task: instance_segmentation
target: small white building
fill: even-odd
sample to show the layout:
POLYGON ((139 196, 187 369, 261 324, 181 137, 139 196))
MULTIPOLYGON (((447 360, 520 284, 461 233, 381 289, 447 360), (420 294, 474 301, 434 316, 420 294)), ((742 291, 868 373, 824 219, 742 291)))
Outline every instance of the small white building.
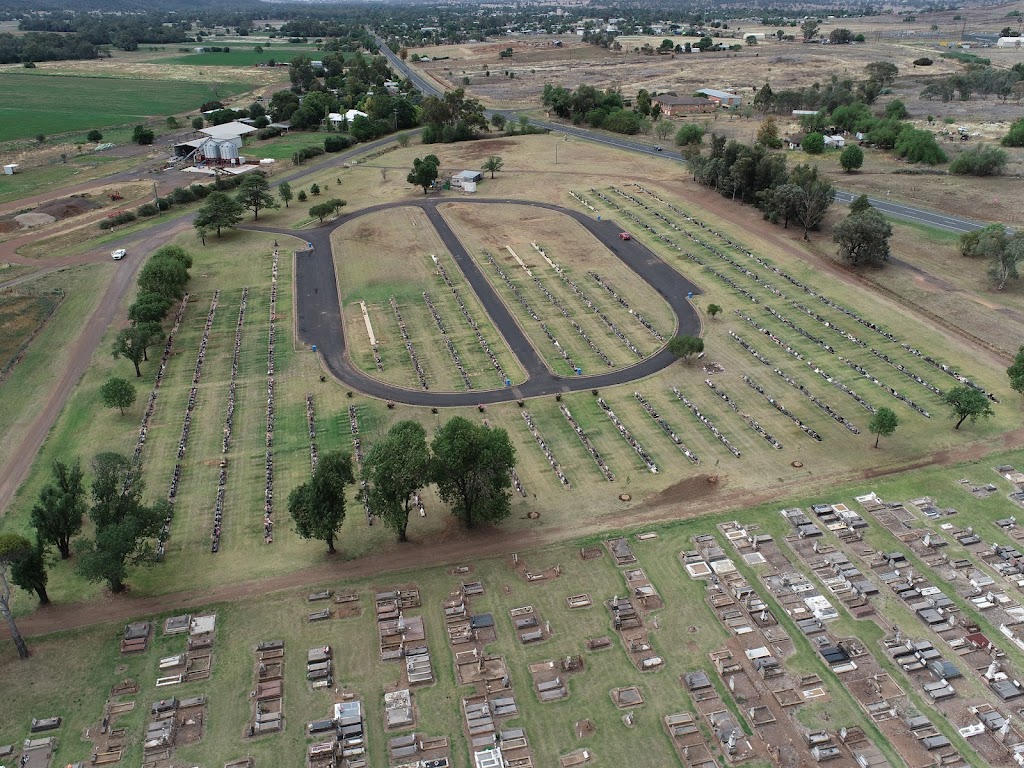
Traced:
POLYGON ((829 136, 824 136, 825 147, 842 148, 845 146, 845 137, 838 135, 833 135, 829 136))
POLYGON ((3 171, 5 175, 14 175, 17 171, 19 164, 15 163, 10 164, 3 165, 3 171))
POLYGON ((467 192, 474 192, 476 189, 476 184, 483 179, 483 174, 479 171, 464 170, 453 175, 450 183, 452 188, 461 189, 467 192))

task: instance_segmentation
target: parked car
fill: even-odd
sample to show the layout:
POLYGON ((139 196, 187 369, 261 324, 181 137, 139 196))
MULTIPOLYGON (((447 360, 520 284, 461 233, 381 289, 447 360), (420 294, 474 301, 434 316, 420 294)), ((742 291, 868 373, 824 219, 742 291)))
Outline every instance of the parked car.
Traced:
POLYGON ((620 232, 618 236, 622 240, 627 241, 631 239, 631 235, 627 232, 620 232))
POLYGON ((115 260, 119 260, 123 259, 126 255, 126 249, 118 249, 111 252, 111 257, 115 260))

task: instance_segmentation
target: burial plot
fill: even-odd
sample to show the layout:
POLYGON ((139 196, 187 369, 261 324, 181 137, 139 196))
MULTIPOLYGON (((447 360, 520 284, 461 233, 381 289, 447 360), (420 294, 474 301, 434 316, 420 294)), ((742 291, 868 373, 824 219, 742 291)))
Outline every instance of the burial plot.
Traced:
POLYGON ((635 564, 637 560, 631 549, 627 541, 623 536, 619 538, 608 540, 606 544, 615 561, 617 566, 622 566, 635 564))
POLYGON ((149 622, 137 622, 139 623, 129 624, 125 628, 120 646, 121 655, 131 655, 141 653, 147 650, 150 637, 152 633, 152 624, 149 622))
POLYGON ((322 689, 331 687, 333 683, 333 666, 332 651, 330 646, 320 646, 307 651, 306 678, 312 689, 322 689))
POLYGON ((568 608, 573 609, 590 608, 593 604, 589 594, 578 594, 565 597, 568 608))
POLYGON ((637 686, 629 686, 620 688, 613 688, 610 692, 611 699, 617 708, 624 709, 644 705, 644 699, 640 690, 637 686))
POLYGON ((404 688, 394 691, 384 693, 384 705, 385 729, 401 729, 412 727, 415 723, 415 714, 411 695, 409 690, 404 688))
POLYGON ((184 634, 189 631, 191 619, 190 615, 186 614, 180 616, 170 617, 165 620, 164 625, 164 635, 170 635, 184 634))
POLYGON ((336 618, 341 619, 359 617, 362 613, 362 607, 358 592, 350 591, 338 593, 334 598, 335 610, 336 618))
POLYGON ((53 737, 40 738, 27 740, 23 743, 22 756, 19 762, 20 768, 49 768, 56 742, 53 737))
POLYGON ((255 689, 250 695, 253 705, 250 722, 245 735, 252 736, 280 731, 284 728, 283 703, 284 641, 279 640, 261 641, 256 648, 256 661, 254 669, 255 689))
POLYGON ((365 722, 362 701, 358 700, 352 700, 334 704, 334 720, 338 726, 338 740, 341 762, 347 768, 358 768, 365 765, 367 752, 365 722))

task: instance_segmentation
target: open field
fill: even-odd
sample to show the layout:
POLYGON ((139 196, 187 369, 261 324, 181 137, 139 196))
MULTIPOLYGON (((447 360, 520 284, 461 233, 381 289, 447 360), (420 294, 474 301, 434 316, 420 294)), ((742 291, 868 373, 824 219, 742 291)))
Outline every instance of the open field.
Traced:
MULTIPOLYGON (((228 45, 232 50, 226 53, 222 52, 193 53, 164 57, 152 57, 148 63, 168 65, 236 67, 251 67, 271 61, 287 63, 298 56, 305 55, 314 60, 320 56, 315 47, 264 47, 263 52, 256 52, 250 43, 244 49, 236 43, 228 45)), ((222 43, 218 41, 210 45, 224 47, 222 43)))
POLYGON ((40 294, 32 292, 11 291, 0 294, 0 380, 5 379, 33 339, 58 307, 62 299, 60 293, 40 294))
MULTIPOLYGON (((38 133, 47 135, 142 121, 153 116, 163 116, 196 109, 200 104, 213 98, 211 83, 168 80, 126 80, 107 77, 85 77, 39 74, 24 74, 7 71, 0 74, 0 101, 7 106, 0 108, 3 126, 0 130, 0 141, 33 136, 38 133)), ((217 82, 216 89, 223 98, 248 90, 250 86, 236 82, 217 82)))

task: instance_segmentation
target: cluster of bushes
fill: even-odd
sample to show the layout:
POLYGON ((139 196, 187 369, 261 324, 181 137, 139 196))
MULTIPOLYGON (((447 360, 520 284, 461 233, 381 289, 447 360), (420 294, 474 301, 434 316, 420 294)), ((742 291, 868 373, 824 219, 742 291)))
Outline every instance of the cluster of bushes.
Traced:
POLYGON ((320 147, 312 146, 308 146, 300 149, 293 153, 292 158, 293 165, 300 165, 309 160, 322 155, 325 154, 325 149, 320 147))
POLYGON ((984 176, 999 175, 1006 166, 1008 159, 1007 152, 995 146, 976 146, 958 156, 950 165, 949 170, 951 174, 961 175, 984 176))
POLYGON ((1002 139, 1003 146, 1014 147, 1024 147, 1024 118, 1020 118, 1012 124, 1010 129, 1006 136, 1002 139))
POLYGON ((563 87, 546 84, 542 98, 543 104, 551 109, 557 116, 570 120, 576 125, 587 124, 594 128, 602 128, 609 131, 631 135, 638 133, 643 127, 645 118, 636 112, 625 109, 623 99, 620 93, 610 89, 602 92, 590 85, 581 85, 573 92, 563 87))
POLYGON ((112 217, 101 220, 98 225, 100 229, 106 230, 134 222, 140 217, 151 217, 168 210, 174 205, 183 205, 203 200, 213 192, 235 189, 242 183, 244 176, 225 176, 210 184, 193 184, 187 187, 177 187, 166 197, 157 198, 155 202, 148 202, 141 205, 134 211, 122 211, 112 217))
POLYGON ((966 64, 976 64, 986 66, 991 65, 991 60, 987 58, 981 57, 975 54, 959 51, 949 51, 941 54, 941 58, 953 60, 966 64))
MULTIPOLYGON (((988 58, 969 63, 965 71, 929 83, 921 92, 921 97, 925 99, 939 99, 945 103, 955 98, 963 101, 968 100, 975 94, 993 94, 1005 101, 1014 96, 1018 98, 1024 94, 1024 63, 1018 63, 1009 69, 995 68, 988 65, 988 58)), ((958 54, 966 57, 970 54, 958 54)))
POLYGON ((79 35, 66 35, 43 32, 31 32, 18 36, 8 33, 0 34, 0 64, 16 63, 23 62, 27 65, 36 61, 96 59, 102 54, 93 43, 79 35))
POLYGON ((203 47, 200 52, 207 53, 230 53, 230 47, 224 47, 213 46, 209 47, 203 47))
POLYGON ((342 135, 330 135, 325 138, 324 143, 324 151, 328 153, 340 152, 352 146, 354 142, 352 138, 342 135))
POLYGON ((180 246, 164 246, 152 254, 140 271, 137 279, 138 289, 138 297, 135 303, 128 308, 129 319, 135 324, 146 322, 162 322, 174 301, 181 299, 190 276, 188 271, 193 263, 192 256, 180 246), (146 304, 162 305, 162 311, 155 308, 145 309, 146 304))

